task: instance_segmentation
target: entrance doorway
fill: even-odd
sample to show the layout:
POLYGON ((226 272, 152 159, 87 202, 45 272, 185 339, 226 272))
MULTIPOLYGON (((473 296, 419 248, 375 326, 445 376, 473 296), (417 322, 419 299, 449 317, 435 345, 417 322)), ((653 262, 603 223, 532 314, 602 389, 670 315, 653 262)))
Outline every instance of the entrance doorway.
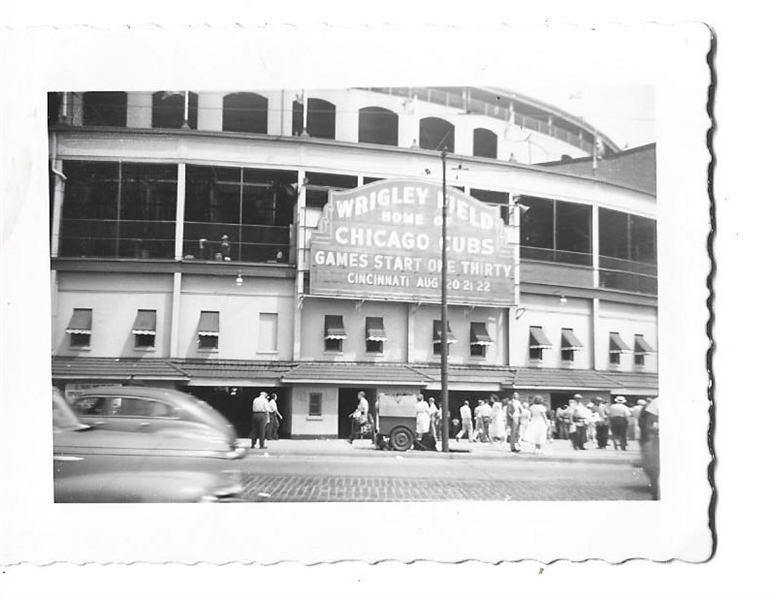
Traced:
POLYGON ((352 421, 349 416, 354 412, 358 404, 358 398, 357 396, 360 391, 364 392, 369 403, 370 414, 374 407, 376 389, 372 388, 366 388, 356 387, 354 388, 340 388, 338 391, 338 438, 348 438, 352 431, 352 421))

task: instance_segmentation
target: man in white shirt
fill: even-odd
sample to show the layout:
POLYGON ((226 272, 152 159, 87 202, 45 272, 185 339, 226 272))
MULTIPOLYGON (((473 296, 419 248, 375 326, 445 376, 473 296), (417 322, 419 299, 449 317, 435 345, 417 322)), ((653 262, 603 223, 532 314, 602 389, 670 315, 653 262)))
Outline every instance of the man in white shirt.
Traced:
POLYGON ((469 441, 473 441, 473 429, 472 412, 468 400, 465 400, 460 409, 461 429, 455 439, 459 441, 465 433, 469 441))
POLYGON ((269 417, 269 405, 267 393, 263 391, 258 396, 254 398, 252 405, 252 418, 251 441, 251 447, 255 448, 257 436, 260 442, 260 449, 266 449, 265 443, 266 429, 269 417))

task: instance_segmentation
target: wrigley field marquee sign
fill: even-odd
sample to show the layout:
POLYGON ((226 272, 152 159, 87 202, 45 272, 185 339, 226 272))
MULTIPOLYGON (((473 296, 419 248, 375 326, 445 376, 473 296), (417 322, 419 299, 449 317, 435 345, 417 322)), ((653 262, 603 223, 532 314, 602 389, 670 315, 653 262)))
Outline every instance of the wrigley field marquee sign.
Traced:
MULTIPOLYGON (((441 295, 442 186, 434 183, 400 179, 379 181, 356 189, 332 193, 310 244, 310 293, 317 296, 439 303, 441 295)), ((452 188, 447 188, 447 295, 449 303, 484 306, 510 306, 513 300, 513 245, 507 242, 505 228, 497 207, 486 204, 452 188)))

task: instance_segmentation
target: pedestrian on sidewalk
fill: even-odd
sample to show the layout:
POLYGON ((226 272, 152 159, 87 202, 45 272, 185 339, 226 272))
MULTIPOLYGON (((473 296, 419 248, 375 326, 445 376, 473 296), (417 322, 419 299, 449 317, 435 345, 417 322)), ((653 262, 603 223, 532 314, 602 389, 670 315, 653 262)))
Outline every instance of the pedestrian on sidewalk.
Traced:
POLYGON ((639 420, 640 414, 649 400, 640 399, 634 406, 630 407, 631 415, 630 422, 629 422, 627 438, 630 440, 636 440, 640 438, 640 433, 639 420))
POLYGON ((519 399, 519 394, 515 391, 507 406, 506 415, 507 421, 510 428, 510 434, 509 438, 510 448, 512 452, 520 452, 520 421, 522 410, 522 405, 519 399))
POLYGON ((422 394, 418 394, 416 406, 416 427, 415 431, 417 440, 420 440, 425 433, 429 433, 431 428, 431 417, 428 403, 425 400, 422 394))
POLYGON ((473 441, 474 434, 471 408, 468 400, 465 400, 460 409, 461 430, 456 436, 456 440, 459 442, 463 435, 467 435, 469 442, 473 441))
POLYGON ((533 453, 538 454, 542 453, 542 446, 546 443, 549 425, 547 417, 547 410, 543 403, 543 398, 537 394, 533 399, 533 402, 529 409, 531 413, 531 418, 523 437, 525 441, 533 446, 533 453))
POLYGON ((506 416, 503 405, 498 396, 493 394, 491 398, 492 403, 491 408, 491 417, 489 431, 489 435, 492 441, 501 442, 505 442, 506 432, 506 416))
POLYGON ((607 400, 600 397, 596 397, 595 420, 596 440, 598 449, 605 449, 608 443, 609 427, 609 423, 607 400))
POLYGON ((268 402, 269 410, 269 417, 267 437, 270 440, 278 440, 279 436, 279 428, 282 417, 278 409, 277 402, 277 393, 272 393, 268 402))
POLYGON ((588 421, 592 414, 585 404, 584 398, 579 394, 573 395, 574 405, 572 412, 572 421, 574 428, 572 441, 574 450, 586 450, 585 444, 587 439, 587 430, 588 421))
POLYGON ((267 393, 263 391, 253 399, 252 408, 251 448, 255 448, 257 438, 259 438, 260 445, 260 449, 266 449, 265 443, 266 431, 269 418, 269 405, 267 393))
POLYGON ((629 409, 626 405, 626 400, 624 396, 617 396, 608 411, 613 440, 614 449, 617 450, 619 445, 622 451, 626 451, 627 447, 627 431, 629 422, 631 417, 631 413, 629 409))
POLYGON ((369 422, 369 405, 364 391, 360 391, 358 394, 358 404, 354 412, 349 415, 351 419, 351 433, 348 442, 352 445, 354 439, 360 435, 362 426, 369 422))
POLYGON ((440 437, 439 431, 441 427, 440 426, 440 416, 439 418, 440 410, 436 405, 434 397, 428 397, 428 411, 430 419, 430 432, 437 441, 440 437))
POLYGON ((556 418, 558 433, 558 439, 565 440, 569 439, 569 434, 571 415, 568 405, 563 405, 556 409, 556 418))
POLYGON ((659 448, 659 415, 658 398, 654 398, 648 403, 644 407, 640 413, 639 421, 640 427, 640 441, 642 456, 642 466, 650 480, 653 499, 660 499, 659 480, 660 463, 659 448))

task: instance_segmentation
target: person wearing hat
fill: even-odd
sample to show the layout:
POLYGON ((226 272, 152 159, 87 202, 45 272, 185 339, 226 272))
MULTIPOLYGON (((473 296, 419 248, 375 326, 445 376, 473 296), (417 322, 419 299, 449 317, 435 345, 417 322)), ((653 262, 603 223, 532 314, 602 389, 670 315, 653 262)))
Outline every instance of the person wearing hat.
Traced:
POLYGON ((617 396, 614 400, 613 404, 609 407, 608 413, 610 421, 610 427, 612 434, 613 444, 616 451, 619 445, 624 452, 627 448, 627 433, 628 427, 631 417, 631 412, 626 405, 626 400, 624 396, 617 396))
POLYGON ((635 405, 630 407, 631 416, 628 428, 628 440, 638 440, 640 436, 639 419, 640 414, 649 400, 639 399, 635 405))
POLYGON ((266 431, 269 418, 269 412, 270 410, 268 396, 266 392, 262 391, 258 396, 254 398, 252 405, 252 418, 251 441, 251 447, 255 448, 257 436, 259 437, 260 445, 260 449, 266 449, 265 443, 266 431))

